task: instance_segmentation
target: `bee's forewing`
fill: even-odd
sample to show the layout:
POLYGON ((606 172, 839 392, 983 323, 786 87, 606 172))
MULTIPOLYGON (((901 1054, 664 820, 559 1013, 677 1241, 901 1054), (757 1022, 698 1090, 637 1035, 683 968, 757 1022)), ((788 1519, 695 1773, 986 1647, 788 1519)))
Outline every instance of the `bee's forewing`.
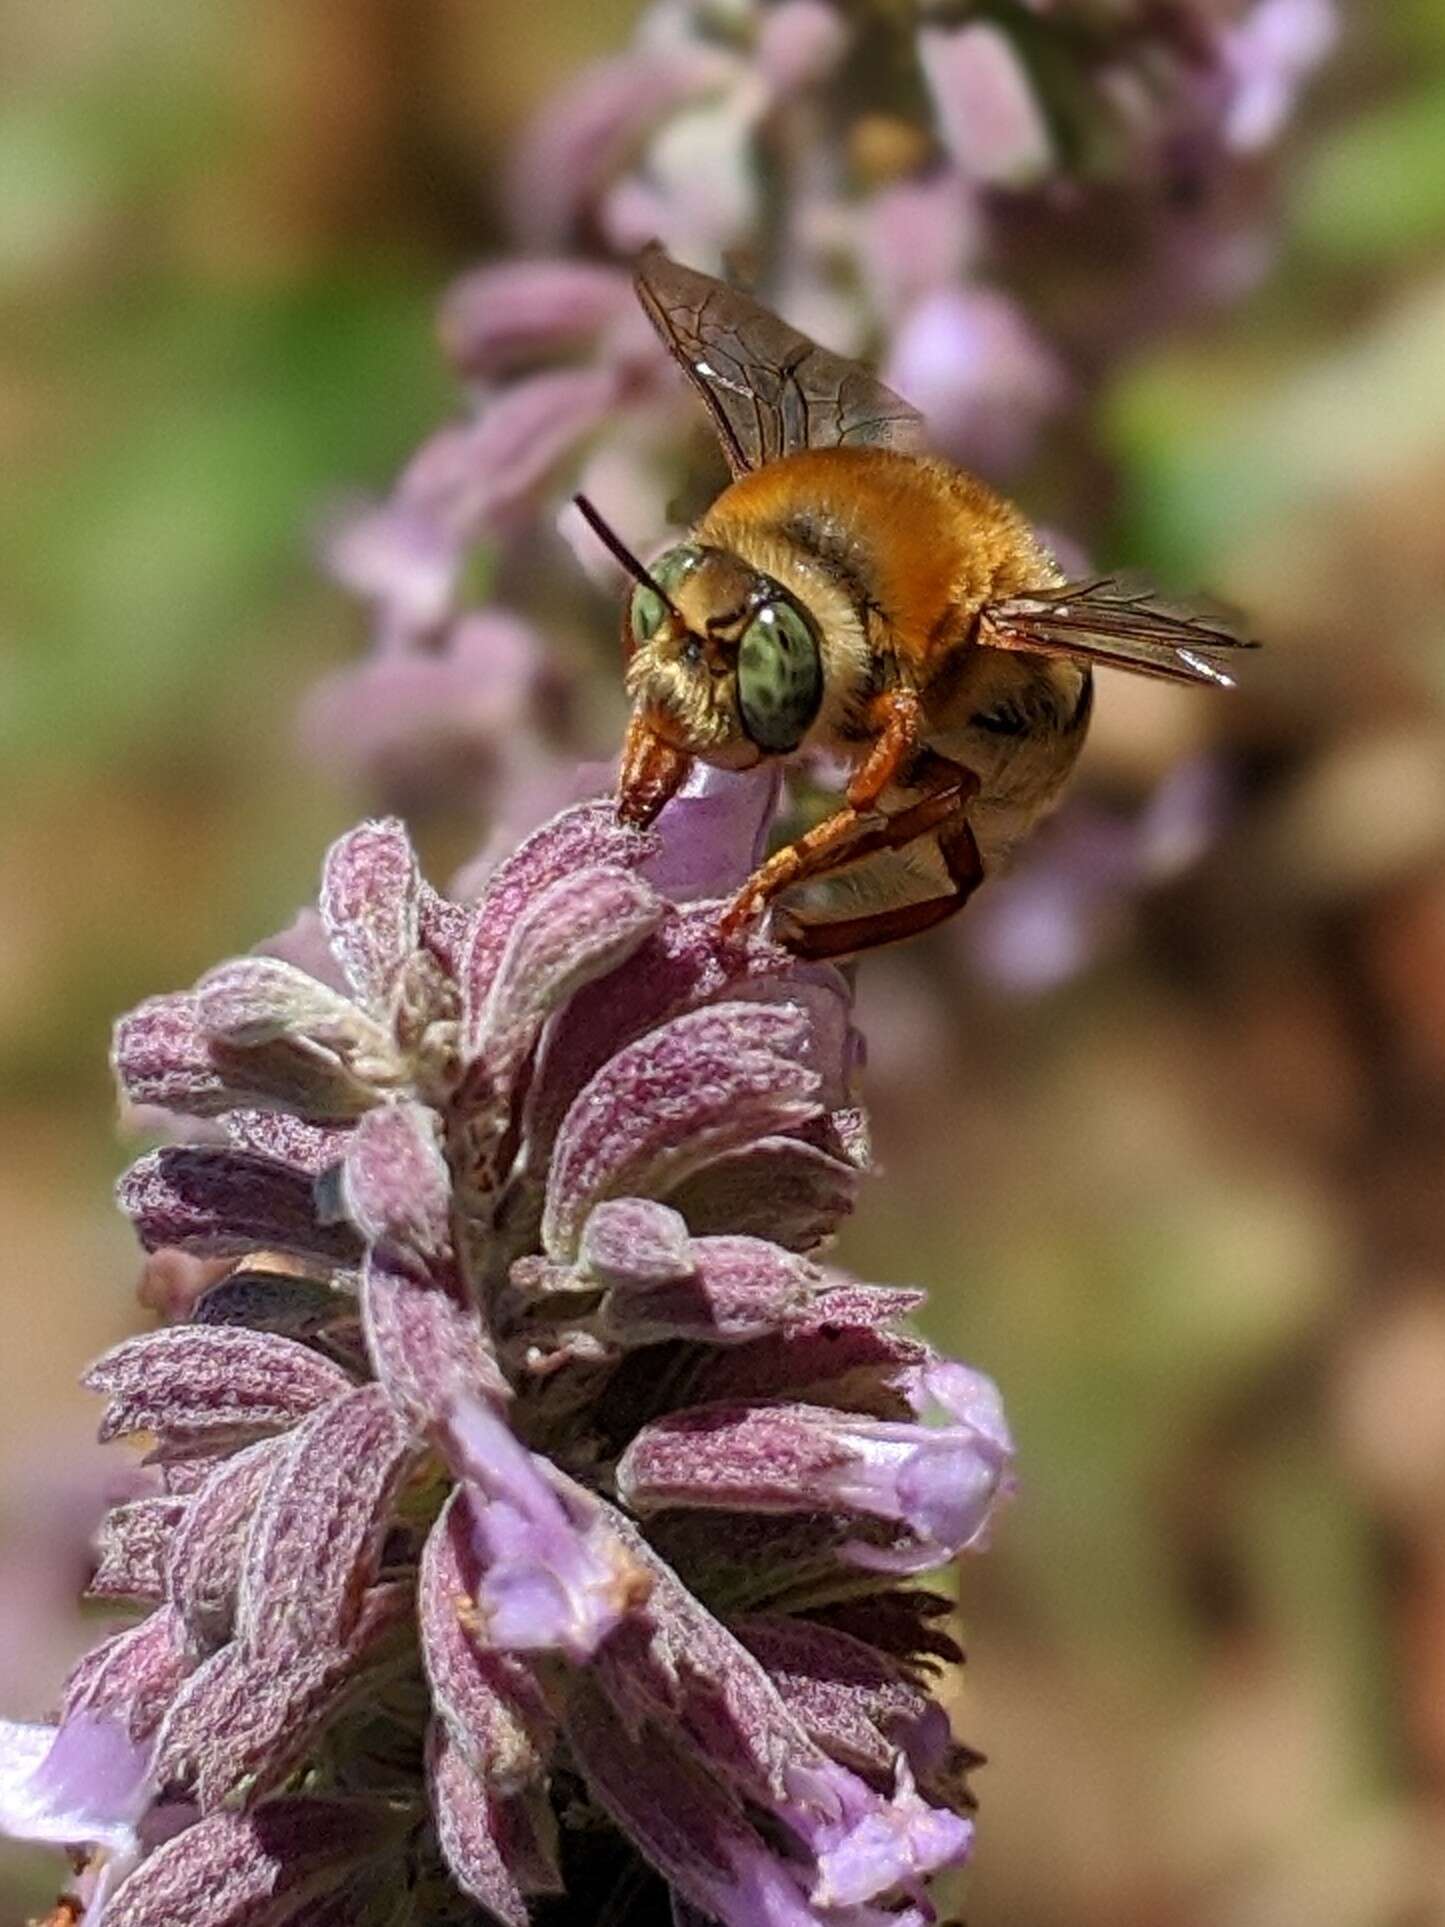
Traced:
POLYGON ((980 619, 979 640, 992 646, 1067 657, 1181 682, 1229 687, 1235 679, 1226 665, 1231 655, 1258 645, 1235 631, 1221 611, 1198 612, 1169 605, 1148 587, 1115 578, 1102 578, 1012 598, 989 605, 980 619))
POLYGON ((637 291, 649 318, 702 397, 718 431, 730 467, 735 477, 803 449, 838 445, 879 446, 917 452, 925 445, 921 415, 859 364, 821 348, 746 295, 715 278, 674 263, 659 246, 644 253, 637 271, 637 291))

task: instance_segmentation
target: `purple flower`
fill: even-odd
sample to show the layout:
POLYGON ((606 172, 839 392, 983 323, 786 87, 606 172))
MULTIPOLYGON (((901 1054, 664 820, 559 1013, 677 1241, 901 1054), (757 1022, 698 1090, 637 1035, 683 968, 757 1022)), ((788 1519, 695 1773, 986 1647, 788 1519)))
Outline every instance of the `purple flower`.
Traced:
POLYGON ((765 778, 713 778, 673 800, 653 836, 621 829, 609 802, 567 809, 497 866, 476 901, 444 899, 425 882, 399 823, 364 823, 329 852, 316 915, 278 945, 210 971, 192 991, 151 1000, 117 1026, 114 1066, 129 1101, 207 1123, 206 1141, 167 1143, 132 1166, 119 1193, 144 1247, 211 1265, 166 1327, 120 1343, 91 1368, 104 1438, 146 1438, 154 1483, 108 1516, 95 1590, 142 1613, 75 1668, 53 1727, 0 1729, 0 1822, 85 1851, 87 1919, 135 1927, 354 1919, 426 1891, 430 1918, 460 1918, 471 1902, 520 1927, 543 1895, 591 1919, 620 1833, 656 1900, 719 1922, 923 1923, 928 1880, 965 1857, 973 1834, 965 1762, 923 1680, 940 1647, 925 1603, 894 1610, 896 1575, 939 1565, 976 1542, 1007 1484, 1008 1438, 991 1386, 895 1328, 918 1296, 859 1284, 820 1261, 819 1248, 849 1209, 867 1153, 849 1082, 856 1051, 843 979, 718 927, 720 898, 754 861, 778 795, 765 778), (887 1650, 825 1619, 872 1589, 887 1650))
POLYGON ((463 1510, 468 1516, 479 1579, 473 1609, 482 1638, 502 1652, 556 1651, 579 1663, 589 1659, 647 1590, 647 1580, 582 1494, 560 1494, 548 1479, 545 1465, 522 1447, 504 1419, 475 1398, 455 1401, 447 1427, 448 1458, 461 1479, 463 1510))
POLYGON ((152 1803, 148 1748, 132 1739, 122 1722, 105 1714, 79 1711, 55 1727, 0 1722, 0 1827, 18 1837, 61 1844, 84 1842, 123 1856, 135 1851, 137 1824, 152 1803))
POLYGON ((542 755, 541 735, 562 694, 558 671, 529 625, 499 609, 461 617, 441 629, 433 644, 383 649, 359 665, 335 671, 312 690, 301 715, 302 747, 383 795, 406 800, 445 793, 479 810, 503 795, 531 758, 542 755))
POLYGON ((974 182, 1017 186, 1041 176, 1051 160, 1050 142, 1040 105, 1012 40, 998 26, 982 22, 954 28, 923 27, 918 38, 921 64, 930 89, 941 134, 964 177, 974 182))
POLYGON ((884 1521, 887 1538, 863 1537, 842 1543, 839 1557, 873 1569, 906 1572, 929 1569, 979 1541, 1006 1480, 1011 1448, 994 1387, 963 1368, 934 1365, 916 1375, 920 1408, 942 1407, 951 1423, 931 1426, 876 1418, 777 1400, 750 1405, 704 1405, 655 1421, 637 1433, 617 1466, 618 1491, 630 1508, 641 1516, 669 1507, 804 1514, 825 1508, 863 1528, 884 1521))
POLYGON ((682 36, 651 44, 645 35, 632 52, 599 62, 565 86, 538 121, 516 157, 513 200, 518 229, 531 243, 550 246, 570 240, 598 189, 639 147, 649 130, 679 108, 727 85, 737 67, 721 50, 682 36))
POLYGON ((887 380, 925 415, 932 438, 940 449, 992 475, 1016 468, 1030 450, 1042 421, 1062 407, 1070 392, 1069 380, 1056 359, 1008 298, 989 290, 938 292, 919 302, 900 323, 884 373, 887 380))
POLYGON ((478 269, 455 283, 443 303, 438 326, 446 356, 459 373, 474 380, 491 381, 532 366, 597 346, 612 329, 629 324, 635 311, 629 276, 622 268, 566 259, 533 261, 478 269))
POLYGON ((1241 21, 1222 35, 1222 59, 1233 89, 1224 128, 1227 145, 1247 154, 1265 147, 1277 138, 1290 115, 1300 88, 1333 47, 1339 28, 1332 0, 1258 0, 1241 21))

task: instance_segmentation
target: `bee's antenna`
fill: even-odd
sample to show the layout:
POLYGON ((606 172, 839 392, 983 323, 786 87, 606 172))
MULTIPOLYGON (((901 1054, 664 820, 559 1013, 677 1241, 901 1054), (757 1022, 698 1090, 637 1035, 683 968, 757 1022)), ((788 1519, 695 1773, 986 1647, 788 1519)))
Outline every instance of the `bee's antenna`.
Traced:
POLYGON ((573 502, 590 528, 617 562, 635 581, 651 590, 675 619, 685 627, 684 620, 672 599, 648 570, 631 552, 607 523, 593 504, 581 493, 573 496, 573 502))

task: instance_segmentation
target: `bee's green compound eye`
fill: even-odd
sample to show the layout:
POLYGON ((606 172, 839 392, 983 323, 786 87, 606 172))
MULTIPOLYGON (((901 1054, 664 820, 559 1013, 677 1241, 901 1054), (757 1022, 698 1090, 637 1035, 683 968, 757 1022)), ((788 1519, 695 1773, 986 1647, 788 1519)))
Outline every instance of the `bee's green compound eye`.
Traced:
POLYGON ((763 604, 742 636, 738 660, 738 695, 742 721, 750 739, 762 750, 781 755, 796 748, 819 711, 823 693, 820 651, 811 624, 796 606, 783 600, 763 604))
MULTIPOLYGON (((666 611, 664 603, 654 590, 644 584, 638 584, 633 593, 630 609, 631 630, 634 643, 640 645, 652 639, 662 625, 666 611)), ((669 551, 650 567, 649 573, 667 594, 671 595, 683 578, 697 564, 701 553, 695 548, 684 546, 669 551)))
POLYGON ((634 642, 640 645, 651 639, 660 627, 665 613, 665 606, 653 590, 640 583, 633 592, 631 607, 631 628, 634 642))

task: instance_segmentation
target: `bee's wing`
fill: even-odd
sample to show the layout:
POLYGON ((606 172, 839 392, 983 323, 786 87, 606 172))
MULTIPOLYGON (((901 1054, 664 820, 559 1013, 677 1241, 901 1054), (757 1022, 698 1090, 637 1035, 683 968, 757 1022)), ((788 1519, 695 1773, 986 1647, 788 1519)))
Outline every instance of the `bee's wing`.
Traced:
POLYGON ((859 364, 817 346, 753 299, 717 279, 674 263, 659 246, 652 246, 641 258, 635 281, 641 303, 663 341, 698 390, 716 426, 734 477, 803 449, 843 444, 882 446, 914 451, 924 446, 922 416, 859 364))
POLYGON ((1232 688, 1234 678, 1228 665, 1232 654, 1259 646, 1237 632, 1223 612, 1172 605, 1147 586, 1111 576, 1014 597, 986 606, 980 620, 979 641, 992 646, 1066 657, 1176 681, 1232 688))

